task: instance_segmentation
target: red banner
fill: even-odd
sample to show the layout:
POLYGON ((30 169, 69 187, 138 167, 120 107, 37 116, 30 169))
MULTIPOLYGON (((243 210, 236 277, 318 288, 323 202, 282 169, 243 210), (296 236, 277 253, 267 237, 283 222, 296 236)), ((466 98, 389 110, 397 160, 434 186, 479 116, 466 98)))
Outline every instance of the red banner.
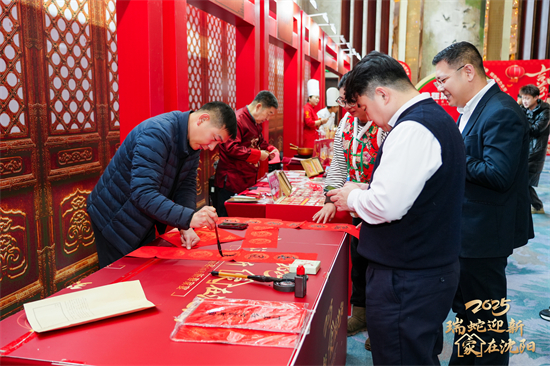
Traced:
MULTIPOLYGON (((484 61, 485 70, 487 77, 494 79, 502 91, 508 94, 515 99, 517 98, 520 88, 528 84, 533 84, 539 88, 540 92, 539 98, 544 101, 548 100, 549 87, 550 81, 550 60, 513 60, 509 61, 484 61)), ((418 83, 416 87, 421 93, 425 92, 429 93, 436 102, 441 105, 456 121, 459 115, 456 108, 449 106, 448 102, 443 93, 439 92, 433 84, 435 80, 435 74, 432 74, 418 83)))

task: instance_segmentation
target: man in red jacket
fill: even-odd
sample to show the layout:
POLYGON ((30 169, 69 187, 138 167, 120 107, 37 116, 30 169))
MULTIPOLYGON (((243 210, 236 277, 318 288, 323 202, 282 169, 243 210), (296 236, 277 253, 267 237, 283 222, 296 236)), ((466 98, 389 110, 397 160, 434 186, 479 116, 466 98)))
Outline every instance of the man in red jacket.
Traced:
POLYGON ((270 92, 265 90, 258 93, 252 103, 236 111, 237 125, 237 137, 233 140, 220 144, 219 149, 220 158, 217 166, 214 184, 217 189, 215 206, 219 216, 224 217, 228 215, 224 205, 225 201, 235 194, 243 191, 257 182, 258 176, 259 162, 267 159, 271 159, 279 153, 278 149, 268 143, 264 138, 262 132, 262 123, 267 121, 277 112, 278 102, 275 96, 270 92))

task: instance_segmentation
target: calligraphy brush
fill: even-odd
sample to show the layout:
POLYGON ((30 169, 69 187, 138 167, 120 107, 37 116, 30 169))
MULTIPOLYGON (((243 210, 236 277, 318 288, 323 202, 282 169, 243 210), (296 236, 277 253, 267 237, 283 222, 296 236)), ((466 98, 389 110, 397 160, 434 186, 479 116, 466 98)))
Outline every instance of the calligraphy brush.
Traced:
POLYGON ((215 231, 216 235, 217 243, 218 250, 221 257, 224 257, 221 247, 221 245, 220 241, 217 227, 217 223, 215 223, 215 231))
POLYGON ((278 278, 267 276, 254 275, 236 274, 225 273, 217 271, 213 271, 212 270, 211 275, 215 276, 224 277, 245 278, 260 282, 270 282, 293 281, 292 279, 280 278, 278 278))

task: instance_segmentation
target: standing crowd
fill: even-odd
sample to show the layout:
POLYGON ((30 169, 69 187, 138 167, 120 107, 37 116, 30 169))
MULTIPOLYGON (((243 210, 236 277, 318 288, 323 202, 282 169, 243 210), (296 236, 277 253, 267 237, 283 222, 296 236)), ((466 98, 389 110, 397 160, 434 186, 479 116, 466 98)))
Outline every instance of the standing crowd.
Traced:
MULTIPOLYGON (((508 332, 487 332, 473 325, 497 322, 502 330, 508 327, 506 311, 472 312, 469 303, 489 301, 497 311, 507 307, 506 264, 513 250, 526 244, 534 235, 531 213, 544 213, 543 206, 535 191, 544 162, 549 131, 549 105, 538 99, 538 90, 534 85, 521 88, 522 107, 492 80, 487 81, 480 52, 469 42, 457 42, 439 52, 433 59, 436 71, 435 86, 460 113, 457 123, 432 98, 417 91, 399 63, 390 56, 372 51, 343 77, 336 90, 330 90, 327 111, 320 119, 313 109, 319 100, 318 84, 308 83, 309 98, 305 110, 305 146, 310 146, 317 135, 316 128, 336 125, 333 114, 336 104, 348 111, 338 125, 334 141, 334 156, 326 181, 326 203, 312 220, 325 223, 333 219, 337 210, 349 211, 355 224, 360 226, 360 238, 351 241, 352 278, 352 316, 348 321, 348 336, 369 329, 365 347, 371 350, 374 365, 438 365, 443 345, 443 322, 451 309, 456 313, 456 322, 472 330, 467 333, 485 347, 482 357, 459 351, 467 339, 457 333, 449 365, 508 365, 509 352, 491 352, 492 348, 508 342, 508 332)), ((256 183, 259 163, 280 153, 263 138, 261 125, 277 112, 278 102, 272 93, 262 90, 250 104, 234 112, 222 102, 210 102, 197 111, 175 111, 151 118, 138 125, 123 142, 88 199, 88 212, 91 218, 101 267, 106 266, 139 247, 150 242, 169 225, 180 229, 183 246, 189 249, 200 240, 192 229, 205 226, 213 228, 219 216, 225 215, 224 201, 256 183), (217 147, 220 153, 215 179, 215 208, 208 206, 196 211, 196 180, 200 151, 217 147)))

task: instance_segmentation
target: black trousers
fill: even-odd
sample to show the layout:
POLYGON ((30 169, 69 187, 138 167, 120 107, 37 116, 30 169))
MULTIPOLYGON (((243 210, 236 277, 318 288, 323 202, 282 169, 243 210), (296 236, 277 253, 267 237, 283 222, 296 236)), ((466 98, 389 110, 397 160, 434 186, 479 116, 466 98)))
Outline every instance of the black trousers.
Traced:
MULTIPOLYGON (((453 342, 459 342, 458 346, 453 344, 453 352, 448 365, 509 365, 509 352, 500 353, 501 342, 508 342, 509 337, 507 317, 505 313, 501 315, 494 315, 506 310, 506 306, 498 306, 494 309, 483 310, 483 304, 484 300, 493 300, 500 302, 507 297, 507 285, 505 273, 507 262, 507 257, 500 257, 496 258, 460 258, 460 282, 453 303, 453 310, 456 314, 457 321, 466 328, 464 334, 455 333, 453 342), (476 341, 476 346, 472 349, 476 352, 464 352, 471 338, 476 341), (496 352, 486 352, 492 341, 496 346, 496 352), (469 330, 468 325, 477 323, 484 326, 476 330, 476 326, 469 330), (473 300, 475 304, 467 309, 465 304, 473 300), (480 350, 479 344, 484 342, 485 346, 480 350), (476 303, 481 303, 481 308, 477 309, 476 303)), ((493 304, 490 301, 486 304, 493 304)))
POLYGON ((217 213, 219 217, 228 217, 228 215, 224 204, 228 199, 234 195, 236 194, 230 191, 229 191, 224 188, 220 188, 216 187, 216 195, 215 206, 217 213))
POLYGON ((449 313, 458 284, 459 276, 459 265, 458 261, 450 265, 431 269, 409 270, 385 268, 370 262, 366 274, 366 317, 372 349, 373 365, 440 365, 438 357, 443 347, 443 322, 449 313))
POLYGON ((540 210, 543 208, 543 204, 539 197, 538 196, 534 187, 530 186, 529 185, 530 200, 531 204, 535 210, 540 210))
MULTIPOLYGON (((365 291, 366 283, 365 276, 368 265, 368 260, 361 256, 357 251, 359 240, 351 235, 350 250, 350 254, 352 265, 351 271, 352 291, 350 299, 351 306, 365 307, 365 300, 366 302, 365 291)), ((359 218, 353 218, 353 224, 356 226, 363 221, 359 218)))
MULTIPOLYGON (((120 259, 125 255, 121 252, 104 237, 92 220, 92 228, 94 232, 95 242, 98 258, 100 268, 103 268, 112 263, 120 259)), ((146 238, 142 241, 142 245, 149 243, 155 239, 155 231, 153 225, 153 230, 150 231, 146 238)))

